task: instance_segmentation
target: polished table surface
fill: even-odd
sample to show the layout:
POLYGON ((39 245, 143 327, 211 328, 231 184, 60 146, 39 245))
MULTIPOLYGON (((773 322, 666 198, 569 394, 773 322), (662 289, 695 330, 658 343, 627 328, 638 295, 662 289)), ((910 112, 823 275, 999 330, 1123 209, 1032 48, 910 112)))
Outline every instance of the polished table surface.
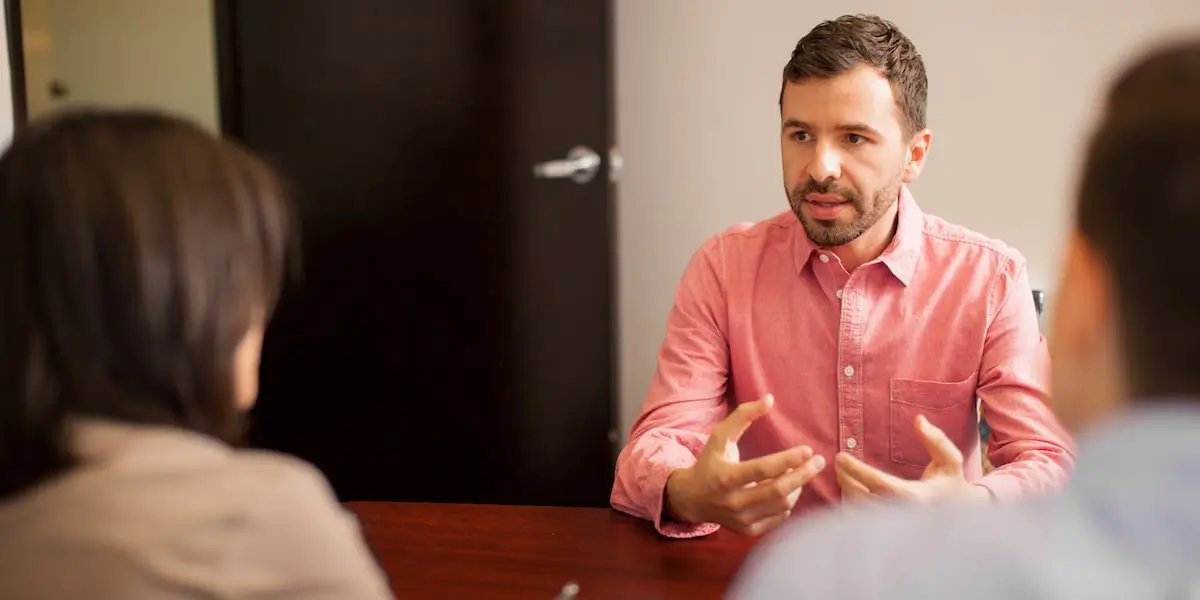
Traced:
POLYGON ((649 523, 607 509, 583 508, 366 502, 352 502, 345 505, 358 516, 368 542, 390 579, 397 598, 510 598, 552 600, 569 580, 579 584, 578 600, 716 599, 720 597, 756 539, 722 530, 703 538, 675 541, 659 536, 649 523))

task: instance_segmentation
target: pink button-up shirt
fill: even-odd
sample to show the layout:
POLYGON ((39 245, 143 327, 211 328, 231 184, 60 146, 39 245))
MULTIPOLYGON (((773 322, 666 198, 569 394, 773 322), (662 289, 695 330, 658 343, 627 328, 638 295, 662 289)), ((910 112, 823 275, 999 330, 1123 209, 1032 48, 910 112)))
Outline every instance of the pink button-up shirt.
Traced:
MULTIPOLYGON (((967 479, 988 488, 1000 500, 1062 485, 1073 463, 1073 443, 1046 405, 1049 358, 1038 323, 1023 256, 1002 243, 922 213, 906 189, 901 196, 895 237, 881 256, 848 274, 835 254, 812 243, 791 211, 753 225, 738 225, 708 240, 694 255, 678 287, 656 373, 628 443, 619 456, 611 502, 615 508, 653 521, 660 532, 677 538, 715 531, 716 524, 689 525, 662 521, 665 481, 672 470, 692 465, 714 426, 737 404, 773 394, 776 406, 745 433, 738 446, 743 461, 806 443, 829 461, 841 450, 896 476, 918 480, 930 458, 914 429, 914 418, 922 413, 964 452, 967 479), (987 456, 996 469, 985 476, 982 472, 977 401, 991 429, 987 456)), ((839 502, 842 495, 831 464, 803 490, 794 512, 839 502)))

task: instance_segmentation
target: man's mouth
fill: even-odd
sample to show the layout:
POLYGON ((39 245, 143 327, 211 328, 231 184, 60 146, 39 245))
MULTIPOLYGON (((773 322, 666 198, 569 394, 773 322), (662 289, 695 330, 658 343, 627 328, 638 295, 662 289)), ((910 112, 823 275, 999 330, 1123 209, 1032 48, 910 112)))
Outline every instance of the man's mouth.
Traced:
POLYGON ((849 202, 844 198, 835 194, 821 194, 813 193, 806 196, 806 201, 816 206, 829 208, 841 205, 849 202))

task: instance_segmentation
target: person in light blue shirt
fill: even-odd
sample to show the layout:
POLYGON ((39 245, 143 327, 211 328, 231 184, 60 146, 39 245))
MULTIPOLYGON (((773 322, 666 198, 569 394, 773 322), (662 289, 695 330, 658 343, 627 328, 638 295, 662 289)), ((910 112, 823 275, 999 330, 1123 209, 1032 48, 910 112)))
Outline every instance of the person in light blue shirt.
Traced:
MULTIPOLYGON (((1077 472, 1063 492, 1015 503, 915 505, 889 501, 900 482, 866 476, 860 502, 841 511, 792 522, 768 537, 749 557, 728 593, 729 598, 908 599, 1200 599, 1200 260, 1195 249, 1200 237, 1200 39, 1163 44, 1126 66, 1108 90, 1106 108, 1088 145, 1058 297, 1049 322, 1052 363, 1052 403, 1060 419, 1079 435, 1077 472)), ((936 462, 952 465, 963 457, 931 431, 927 442, 936 462)))

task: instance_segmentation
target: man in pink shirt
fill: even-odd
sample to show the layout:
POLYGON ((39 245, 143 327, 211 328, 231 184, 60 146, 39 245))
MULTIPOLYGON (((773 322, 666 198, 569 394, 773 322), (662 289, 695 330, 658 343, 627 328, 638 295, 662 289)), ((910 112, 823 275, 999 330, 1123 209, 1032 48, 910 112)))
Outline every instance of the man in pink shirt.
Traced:
POLYGON ((1008 499, 1061 486, 1073 462, 1073 443, 1047 407, 1048 360, 1022 255, 1005 244, 922 213, 905 185, 916 180, 929 154, 931 135, 925 124, 927 82, 923 61, 911 42, 891 23, 872 16, 846 16, 820 24, 799 41, 784 71, 780 100, 783 179, 791 210, 757 224, 736 226, 708 240, 693 256, 678 288, 654 378, 628 443, 619 456, 611 503, 617 509, 653 521, 658 531, 673 538, 703 535, 723 526, 750 534, 764 533, 796 512, 854 499, 1008 499), (987 457, 996 470, 982 474, 977 401, 991 428, 987 457))

